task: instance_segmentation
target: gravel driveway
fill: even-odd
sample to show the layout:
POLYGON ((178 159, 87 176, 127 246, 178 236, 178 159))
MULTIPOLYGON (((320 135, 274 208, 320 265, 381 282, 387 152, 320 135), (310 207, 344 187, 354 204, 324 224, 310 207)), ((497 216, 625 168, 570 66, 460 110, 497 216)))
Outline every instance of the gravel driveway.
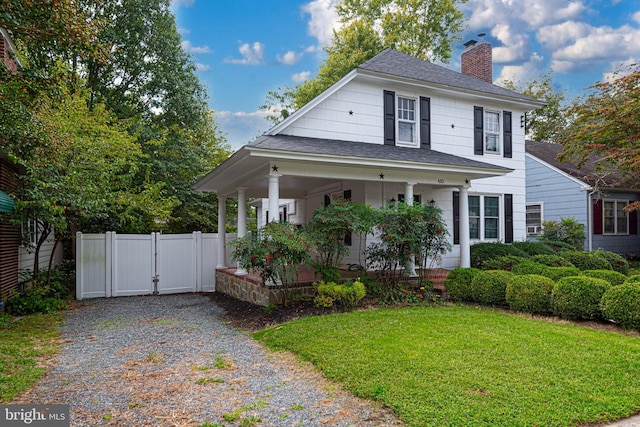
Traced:
POLYGON ((53 360, 48 374, 26 393, 11 403, 69 403, 71 408, 73 426, 111 425, 119 426, 179 426, 248 425, 271 426, 371 426, 400 424, 387 410, 342 391, 308 366, 303 366, 290 356, 271 353, 244 332, 232 329, 221 320, 225 312, 204 295, 187 295, 127 297, 83 301, 66 313, 62 336, 63 344, 61 353, 53 360))

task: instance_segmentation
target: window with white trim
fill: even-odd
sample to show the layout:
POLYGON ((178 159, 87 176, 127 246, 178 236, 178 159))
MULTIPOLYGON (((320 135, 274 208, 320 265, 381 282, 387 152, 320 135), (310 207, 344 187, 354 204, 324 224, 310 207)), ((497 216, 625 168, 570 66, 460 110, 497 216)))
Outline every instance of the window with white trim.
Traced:
POLYGON ((36 220, 28 220, 22 222, 21 226, 21 230, 22 242, 24 246, 36 247, 40 237, 41 231, 36 220))
POLYGON ((500 154, 500 115, 498 112, 486 111, 484 113, 484 153, 500 154))
POLYGON ((396 114, 397 138, 398 142, 413 145, 417 144, 416 125, 416 99, 402 96, 397 96, 397 116, 396 114))
POLYGON ((629 227, 628 226, 629 218, 628 213, 623 209, 628 205, 628 201, 616 200, 603 200, 603 230, 604 234, 617 234, 624 235, 628 234, 629 227))
POLYGON ((530 203, 526 205, 526 218, 527 234, 531 236, 536 236, 542 234, 542 203, 530 203))
POLYGON ((470 238, 478 240, 495 240, 499 238, 500 230, 500 198, 497 196, 490 196, 468 195, 469 211, 469 224, 470 238))

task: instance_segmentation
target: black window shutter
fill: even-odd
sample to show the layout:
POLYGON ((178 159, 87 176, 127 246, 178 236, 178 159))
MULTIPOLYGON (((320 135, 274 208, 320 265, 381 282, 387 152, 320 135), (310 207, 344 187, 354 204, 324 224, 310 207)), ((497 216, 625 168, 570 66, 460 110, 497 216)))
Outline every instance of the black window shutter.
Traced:
MULTIPOLYGON (((352 235, 350 232, 346 232, 345 235, 344 240, 344 244, 348 246, 352 246, 352 235)), ((343 193, 343 197, 345 201, 351 201, 352 194, 351 190, 345 190, 343 193)))
POLYGON ((505 236, 504 243, 513 243, 513 194, 504 194, 505 214, 505 236))
POLYGON ((329 195, 324 195, 324 206, 326 207, 330 205, 331 203, 331 199, 329 195))
POLYGON ((351 190, 346 190, 343 192, 343 196, 344 200, 349 201, 351 201, 351 190))
POLYGON ((484 146, 483 141, 483 122, 484 116, 482 107, 475 106, 474 109, 474 154, 479 155, 483 155, 483 151, 484 146))
POLYGON ((504 158, 512 158, 512 113, 509 111, 503 111, 503 131, 504 153, 504 158))
POLYGON ((395 145, 395 92, 385 90, 383 99, 384 103, 384 145, 395 145))
POLYGON ((629 234, 636 235, 638 234, 638 211, 634 210, 634 211, 629 212, 629 234))
POLYGON ((603 204, 601 199, 593 199, 593 234, 603 234, 603 204))
POLYGON ((426 97, 420 97, 420 144, 421 148, 430 149, 431 143, 430 120, 430 98, 426 97))
POLYGON ((454 244, 460 244, 460 207, 459 192, 453 191, 453 232, 454 244))

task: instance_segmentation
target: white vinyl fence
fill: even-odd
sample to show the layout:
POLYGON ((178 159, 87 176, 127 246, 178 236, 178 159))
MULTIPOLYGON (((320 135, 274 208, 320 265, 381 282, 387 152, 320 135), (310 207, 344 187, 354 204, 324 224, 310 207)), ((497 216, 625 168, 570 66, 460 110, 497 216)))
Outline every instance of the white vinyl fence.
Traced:
MULTIPOLYGON (((189 234, 169 234, 153 233, 146 235, 117 234, 113 231, 102 234, 85 234, 78 232, 76 236, 76 299, 120 296, 198 292, 215 290, 215 268, 217 264, 218 234, 196 232, 189 234)), ((228 232, 226 242, 233 241, 237 235, 228 232)), ((227 266, 233 266, 232 261, 229 257, 230 250, 226 250, 227 266)))

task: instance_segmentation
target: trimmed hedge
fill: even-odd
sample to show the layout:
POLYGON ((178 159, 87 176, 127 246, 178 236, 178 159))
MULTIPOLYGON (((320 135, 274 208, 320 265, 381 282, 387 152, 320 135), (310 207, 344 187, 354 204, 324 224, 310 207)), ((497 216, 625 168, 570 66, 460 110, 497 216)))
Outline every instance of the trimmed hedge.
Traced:
POLYGON ((573 264, 565 259, 559 255, 555 254, 551 255, 546 255, 535 255, 530 258, 530 260, 542 264, 552 267, 573 267, 573 264))
POLYGON ((572 266, 566 266, 564 267, 548 267, 543 275, 555 281, 557 281, 564 277, 577 276, 581 274, 580 270, 576 267, 572 266))
POLYGON ((629 272, 629 264, 627 260, 618 254, 613 252, 600 249, 593 252, 602 258, 607 260, 611 265, 614 270, 626 276, 629 272))
POLYGON ((506 300, 510 308, 516 310, 531 313, 545 314, 551 310, 551 294, 555 284, 552 279, 539 275, 532 274, 528 275, 522 275, 513 277, 506 286, 506 300))
POLYGON ((612 270, 612 266, 607 260, 593 252, 567 251, 562 251, 557 253, 582 271, 589 270, 612 270))
POLYGON ((605 292, 601 301, 601 309, 603 317, 613 321, 623 328, 640 330, 640 283, 630 283, 612 287, 605 292))
POLYGON ((514 247, 523 251, 527 254, 531 256, 540 255, 552 255, 556 253, 553 248, 541 242, 527 241, 518 241, 511 244, 514 247))
POLYGON ((493 259, 486 260, 482 265, 482 270, 504 270, 511 271, 514 265, 524 262, 526 258, 518 256, 509 255, 505 256, 501 256, 493 259))
POLYGON ((488 270, 479 272, 473 279, 471 283, 471 292, 473 301, 485 305, 491 305, 506 306, 506 287, 513 276, 511 272, 500 270, 488 270))
POLYGON ((356 306, 361 299, 366 295, 366 290, 364 284, 359 281, 356 281, 352 283, 338 284, 331 282, 326 283, 321 281, 313 284, 316 286, 318 295, 314 298, 314 302, 317 307, 332 307, 334 304, 347 309, 351 309, 356 306))
POLYGON ((448 297, 456 301, 470 302, 473 300, 471 290, 471 283, 473 279, 481 270, 474 268, 456 268, 451 270, 444 283, 448 297))
POLYGON ((554 314, 566 319, 573 320, 588 319, 600 317, 601 313, 600 308, 600 303, 603 295, 611 286, 606 280, 583 276, 574 276, 560 279, 553 288, 552 295, 552 310, 554 314))
POLYGON ((640 284, 640 274, 635 274, 637 275, 633 275, 626 278, 624 284, 635 283, 636 283, 640 284))
POLYGON ((562 241, 554 240, 545 240, 544 243, 545 244, 551 247, 553 250, 557 252, 565 250, 574 251, 575 247, 568 243, 562 241))
POLYGON ((498 242, 483 242, 472 245, 470 248, 471 266, 475 268, 479 268, 488 260, 502 256, 513 255, 513 256, 528 257, 528 255, 523 251, 511 245, 498 242))
POLYGON ((625 275, 613 270, 587 270, 582 272, 581 274, 589 277, 593 277, 605 280, 609 282, 613 286, 620 285, 624 283, 627 277, 625 275))
POLYGON ((535 274, 544 276, 545 271, 549 268, 545 265, 530 261, 526 261, 521 263, 514 266, 511 271, 517 275, 522 275, 535 274))

